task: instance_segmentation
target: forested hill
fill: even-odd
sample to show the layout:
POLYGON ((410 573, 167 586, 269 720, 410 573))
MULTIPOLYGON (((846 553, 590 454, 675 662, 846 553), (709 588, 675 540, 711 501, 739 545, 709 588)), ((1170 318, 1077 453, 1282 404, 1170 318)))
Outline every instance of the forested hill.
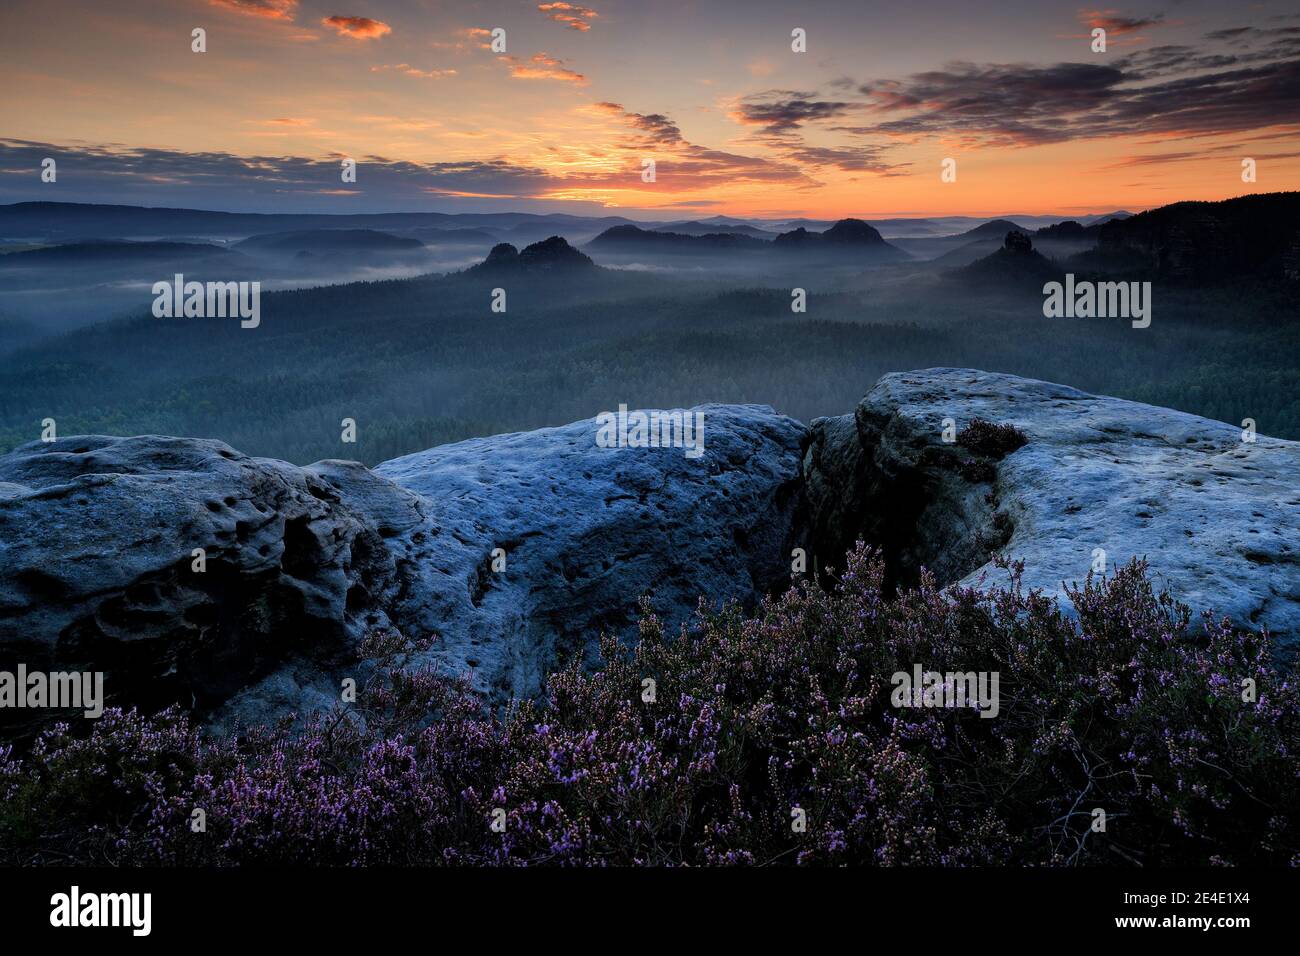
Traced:
MULTIPOLYGON (((59 433, 160 434, 220 438, 249 453, 305 462, 340 456, 372 463, 461 438, 575 421, 618 406, 687 407, 708 402, 768 404, 803 421, 842 411, 884 372, 931 366, 980 367, 1054 381, 1234 422, 1253 417, 1262 433, 1300 439, 1300 394, 1295 389, 1300 332, 1292 296, 1271 286, 1160 292, 1151 328, 1133 331, 1126 322, 1047 320, 1038 298, 925 287, 810 290, 806 313, 793 313, 789 288, 742 288, 644 273, 589 267, 576 282, 572 273, 499 272, 365 283, 263 294, 258 329, 221 319, 155 319, 142 302, 138 318, 101 323, 0 356, 0 449, 39 438, 42 419, 56 418, 59 433), (358 421, 358 442, 340 443, 341 419, 358 421), (494 288, 509 287, 506 312, 491 312, 494 288)), ((15 326, 11 342, 20 344, 25 329, 15 326)))

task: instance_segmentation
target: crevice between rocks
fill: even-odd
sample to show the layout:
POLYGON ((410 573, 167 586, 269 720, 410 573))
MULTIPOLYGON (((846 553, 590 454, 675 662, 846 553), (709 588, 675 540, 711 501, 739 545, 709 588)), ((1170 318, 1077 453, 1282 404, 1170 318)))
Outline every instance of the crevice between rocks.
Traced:
POLYGON ((917 585, 923 568, 933 574, 939 587, 954 583, 980 567, 1005 546, 1014 532, 1014 519, 999 501, 996 456, 941 441, 938 422, 932 432, 905 418, 861 405, 855 414, 815 420, 810 427, 803 458, 803 476, 811 554, 819 576, 844 568, 845 556, 859 539, 880 550, 885 563, 885 586, 891 591, 917 585))

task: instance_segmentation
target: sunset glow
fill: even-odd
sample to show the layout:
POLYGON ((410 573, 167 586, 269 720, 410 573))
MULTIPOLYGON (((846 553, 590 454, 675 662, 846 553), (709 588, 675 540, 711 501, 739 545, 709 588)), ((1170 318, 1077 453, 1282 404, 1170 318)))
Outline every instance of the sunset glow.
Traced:
POLYGON ((690 2, 504 3, 365 2, 342 7, 308 0, 220 0, 68 2, 51 18, 47 2, 12 0, 5 5, 0 74, 13 94, 0 103, 0 200, 48 199, 36 176, 42 156, 60 156, 60 200, 336 211, 545 209, 771 217, 1077 214, 1300 187, 1300 15, 1283 3, 1254 4, 1249 22, 1221 3, 1180 3, 1176 16, 1145 8, 1096 9, 1061 3, 931 4, 923 12, 881 3, 752 3, 746 17, 690 2), (355 157, 361 166, 356 185, 339 189, 338 157, 355 157), (1242 159, 1257 160, 1258 183, 1241 182, 1242 159), (957 160, 957 182, 940 183, 940 162, 957 160), (1107 52, 1092 52, 1091 30, 1108 30, 1107 52), (206 30, 207 52, 191 52, 193 29, 206 30), (806 30, 807 52, 792 51, 794 29, 806 30), (643 159, 655 160, 656 181, 642 182, 643 159), (493 52, 491 35, 505 29, 506 51, 493 52))

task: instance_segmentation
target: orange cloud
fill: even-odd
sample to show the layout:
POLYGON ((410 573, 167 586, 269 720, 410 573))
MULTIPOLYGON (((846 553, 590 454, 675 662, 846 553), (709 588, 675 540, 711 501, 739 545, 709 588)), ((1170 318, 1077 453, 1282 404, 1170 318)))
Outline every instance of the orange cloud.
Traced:
POLYGON ((490 41, 492 34, 491 30, 484 28, 474 27, 462 31, 464 35, 472 40, 476 40, 479 47, 483 49, 491 49, 491 45, 490 41))
POLYGON ((364 17, 344 16, 335 15, 322 19, 322 24, 336 30, 341 36, 345 36, 355 39, 373 39, 381 37, 392 32, 391 27, 384 22, 364 17))
POLYGON ((1159 14, 1152 17, 1121 17, 1115 9, 1107 10, 1079 10, 1079 18, 1082 23, 1091 28, 1105 28, 1108 33, 1118 35, 1135 32, 1142 29, 1163 24, 1165 18, 1159 14))
POLYGON ((579 85, 586 85, 588 81, 584 75, 563 66, 564 61, 542 52, 534 55, 529 61, 522 61, 514 57, 503 57, 511 66, 511 76, 518 79, 539 80, 552 80, 575 83, 579 85))
POLYGON ((372 66, 370 72, 398 72, 411 77, 430 79, 436 79, 457 75, 457 70, 453 69, 435 70, 421 70, 406 63, 372 66))
POLYGON ((242 13, 268 19, 288 21, 293 20, 299 0, 209 0, 210 5, 227 8, 242 13))
MULTIPOLYGON (((1077 14, 1079 22, 1090 29, 1103 28, 1114 44, 1121 46, 1135 46, 1144 43, 1147 39, 1144 31, 1152 28, 1181 25, 1182 21, 1166 20, 1163 13, 1148 17, 1131 17, 1121 16, 1115 9, 1099 10, 1080 9, 1077 14)), ((1058 34, 1059 37, 1067 39, 1091 39, 1091 34, 1058 34)))
MULTIPOLYGON (((564 171, 562 188, 573 195, 604 201, 616 194, 643 193, 678 196, 684 193, 709 192, 752 184, 783 184, 793 188, 807 188, 814 183, 794 163, 741 155, 697 145, 685 139, 674 121, 668 115, 635 113, 616 102, 604 101, 579 108, 583 114, 611 117, 630 130, 629 134, 598 144, 586 170, 564 171), (642 157, 654 155, 658 162, 658 186, 646 192, 635 185, 642 157), (612 155, 614 159, 612 168, 607 161, 612 155), (614 150, 622 152, 621 161, 614 150)), ((637 201, 645 202, 644 195, 638 195, 637 201)))
POLYGON ((591 9, 580 5, 563 2, 553 2, 538 4, 538 10, 546 15, 550 19, 564 24, 572 29, 582 32, 590 31, 591 25, 588 21, 599 17, 597 12, 591 9))

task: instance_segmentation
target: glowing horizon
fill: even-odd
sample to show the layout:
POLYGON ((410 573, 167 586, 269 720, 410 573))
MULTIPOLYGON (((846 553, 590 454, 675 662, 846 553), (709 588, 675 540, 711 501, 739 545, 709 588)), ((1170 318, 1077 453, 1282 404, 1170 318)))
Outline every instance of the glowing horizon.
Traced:
POLYGON ((444 4, 415 0, 337 3, 312 0, 185 0, 161 9, 147 0, 121 0, 109 12, 89 0, 65 0, 54 18, 47 3, 13 0, 5 7, 0 75, 15 94, 0 106, 0 201, 58 200, 245 210, 337 212, 519 210, 694 217, 817 218, 1089 214, 1300 188, 1300 21, 1283 3, 1261 3, 1246 17, 1207 2, 1180 3, 1176 18, 1148 8, 1090 9, 1074 4, 1000 3, 981 10, 950 0, 897 10, 886 4, 832 3, 813 9, 761 0, 745 4, 516 2, 444 4), (58 185, 40 183, 39 163, 47 155, 59 160, 58 185), (339 182, 341 157, 359 161, 356 184, 339 182), (940 182, 944 158, 957 160, 957 182, 940 182), (206 53, 191 52, 191 30, 206 30, 206 53), (1258 181, 1242 182, 1241 161, 1256 160, 1258 181), (1107 51, 1093 52, 1092 29, 1107 29, 1107 51), (656 182, 641 181, 642 159, 655 159, 656 182), (794 29, 806 30, 807 53, 791 50, 794 29), (506 30, 506 51, 489 48, 496 27, 506 30))

